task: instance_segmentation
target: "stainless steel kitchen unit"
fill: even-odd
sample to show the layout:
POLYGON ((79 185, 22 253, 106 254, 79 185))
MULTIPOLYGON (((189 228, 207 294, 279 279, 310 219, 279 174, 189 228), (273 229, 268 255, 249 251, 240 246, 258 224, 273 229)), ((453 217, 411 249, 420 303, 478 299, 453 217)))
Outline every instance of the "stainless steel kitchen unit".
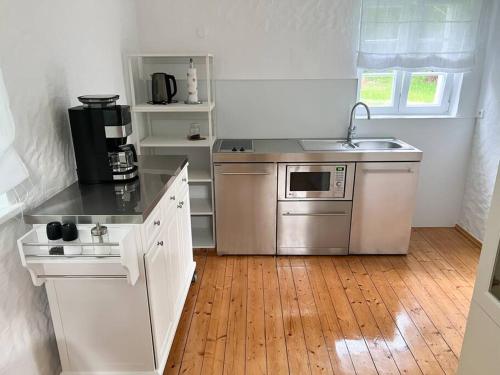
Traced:
POLYGON ((321 255, 359 254, 407 254, 411 229, 411 224, 415 203, 419 164, 423 152, 396 138, 356 138, 350 143, 343 139, 283 139, 217 140, 214 146, 215 193, 217 246, 219 254, 238 254, 321 255), (221 169, 234 174, 221 174, 221 169), (277 178, 272 172, 277 170, 277 178), (273 250, 273 237, 276 242, 273 250))
POLYGON ((216 226, 217 248, 218 254, 276 254, 276 224, 277 168, 275 163, 223 163, 214 165, 216 205, 216 226))

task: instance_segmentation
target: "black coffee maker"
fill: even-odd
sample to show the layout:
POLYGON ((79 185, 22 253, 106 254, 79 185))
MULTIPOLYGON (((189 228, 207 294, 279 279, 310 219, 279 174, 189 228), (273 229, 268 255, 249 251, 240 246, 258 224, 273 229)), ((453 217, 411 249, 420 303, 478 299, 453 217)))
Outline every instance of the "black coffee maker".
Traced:
POLYGON ((127 138, 132 132, 130 107, 125 105, 116 105, 119 95, 86 95, 77 98, 84 105, 69 108, 69 116, 79 182, 84 183, 122 182, 131 180, 137 177, 138 171, 136 164, 137 156, 133 144, 126 144, 127 138))

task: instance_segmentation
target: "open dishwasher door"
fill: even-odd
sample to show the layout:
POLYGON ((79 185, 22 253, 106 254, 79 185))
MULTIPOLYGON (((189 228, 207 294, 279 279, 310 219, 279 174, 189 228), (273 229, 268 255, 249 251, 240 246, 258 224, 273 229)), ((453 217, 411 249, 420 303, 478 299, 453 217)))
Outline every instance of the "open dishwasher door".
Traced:
POLYGON ((276 254, 276 226, 277 182, 277 167, 275 163, 219 163, 214 165, 215 186, 216 224, 217 254, 276 254))

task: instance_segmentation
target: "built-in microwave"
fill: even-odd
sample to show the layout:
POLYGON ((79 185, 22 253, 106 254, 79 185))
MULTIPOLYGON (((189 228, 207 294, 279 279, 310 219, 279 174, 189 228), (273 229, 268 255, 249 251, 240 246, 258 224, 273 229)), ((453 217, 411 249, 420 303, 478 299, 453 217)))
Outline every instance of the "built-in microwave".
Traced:
POLYGON ((355 163, 334 163, 330 164, 300 163, 285 163, 279 165, 278 172, 278 198, 281 200, 352 200, 353 184, 355 167, 355 163))

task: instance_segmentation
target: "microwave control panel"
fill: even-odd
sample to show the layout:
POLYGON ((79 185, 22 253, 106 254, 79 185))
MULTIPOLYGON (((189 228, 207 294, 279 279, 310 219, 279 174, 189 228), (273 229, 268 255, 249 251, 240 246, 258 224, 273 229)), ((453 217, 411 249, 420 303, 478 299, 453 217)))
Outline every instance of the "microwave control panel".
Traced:
POLYGON ((332 178, 332 185, 333 196, 336 198, 343 198, 345 193, 346 168, 345 164, 341 166, 335 166, 332 178))

